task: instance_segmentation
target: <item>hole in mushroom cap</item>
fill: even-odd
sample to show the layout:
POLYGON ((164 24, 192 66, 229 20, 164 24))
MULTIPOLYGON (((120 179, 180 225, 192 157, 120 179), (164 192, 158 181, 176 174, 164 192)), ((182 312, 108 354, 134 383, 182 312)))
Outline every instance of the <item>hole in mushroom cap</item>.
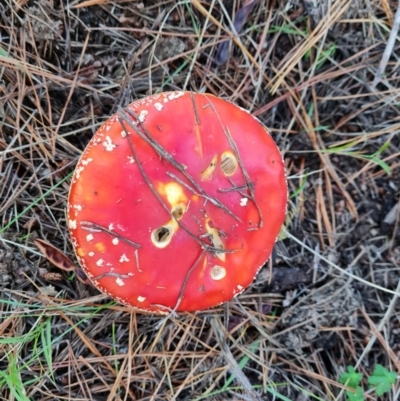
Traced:
POLYGON ((211 278, 216 281, 223 279, 226 275, 226 269, 223 267, 216 265, 212 267, 211 272, 211 278))
POLYGON ((224 174, 229 177, 233 175, 236 171, 238 167, 238 162, 235 156, 232 152, 228 151, 225 151, 221 156, 221 168, 224 174))
POLYGON ((180 205, 176 205, 172 210, 171 213, 175 219, 180 220, 185 212, 185 206, 181 204, 178 204, 180 205))
POLYGON ((151 238, 152 243, 157 247, 159 248, 163 248, 169 244, 172 238, 174 231, 173 226, 171 225, 164 225, 152 231, 151 238))
POLYGON ((154 235, 155 235, 156 241, 160 242, 164 242, 167 241, 169 236, 171 232, 170 231, 167 227, 162 227, 157 230, 156 231, 154 235))

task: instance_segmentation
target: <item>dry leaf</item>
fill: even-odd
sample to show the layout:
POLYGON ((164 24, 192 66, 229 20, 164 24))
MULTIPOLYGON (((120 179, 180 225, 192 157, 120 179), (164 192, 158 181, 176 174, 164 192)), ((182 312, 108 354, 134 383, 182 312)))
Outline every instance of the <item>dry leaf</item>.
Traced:
MULTIPOLYGON (((63 270, 68 271, 74 271, 78 279, 85 284, 90 284, 90 282, 85 274, 80 267, 78 267, 60 250, 49 243, 43 240, 39 239, 35 239, 34 242, 44 256, 55 266, 63 270)), ((56 276, 49 275, 47 279, 54 280, 56 276)))
POLYGON ((49 243, 43 240, 39 239, 35 239, 34 242, 35 244, 46 258, 54 265, 59 268, 66 271, 74 271, 75 267, 74 263, 62 252, 58 249, 49 243))
MULTIPOLYGON (((239 9, 234 18, 233 23, 235 31, 234 33, 238 34, 242 28, 254 6, 257 4, 258 0, 249 0, 245 2, 243 7, 239 9)), ((214 61, 218 66, 222 65, 228 61, 229 57, 229 50, 230 38, 220 44, 217 51, 215 56, 214 61)))

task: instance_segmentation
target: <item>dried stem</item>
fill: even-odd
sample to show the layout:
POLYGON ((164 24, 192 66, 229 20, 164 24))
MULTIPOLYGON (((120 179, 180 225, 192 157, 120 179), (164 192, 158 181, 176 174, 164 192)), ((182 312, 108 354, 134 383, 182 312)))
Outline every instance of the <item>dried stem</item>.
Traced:
POLYGON ((133 111, 128 109, 126 111, 120 107, 118 111, 121 118, 128 123, 129 126, 136 132, 138 136, 151 146, 159 156, 165 159, 181 173, 196 189, 199 193, 213 204, 223 210, 239 222, 241 222, 240 218, 233 213, 230 209, 219 201, 219 200, 208 195, 205 191, 186 170, 183 166, 174 159, 172 155, 163 148, 150 134, 139 120, 139 118, 133 111), (133 123, 129 116, 136 119, 137 123, 133 123))
POLYGON ((132 276, 125 274, 121 274, 113 272, 108 272, 104 273, 95 277, 91 278, 91 280, 97 280, 101 279, 105 277, 123 278, 129 278, 132 276))
POLYGON ((201 194, 196 191, 196 190, 192 188, 186 183, 174 174, 170 172, 167 171, 166 174, 167 175, 178 183, 183 186, 187 189, 194 194, 198 196, 202 196, 201 194))
POLYGON ((168 320, 171 316, 175 316, 180 304, 183 298, 186 287, 191 274, 195 269, 206 254, 206 250, 203 249, 199 256, 197 257, 195 261, 186 274, 184 280, 182 284, 178 298, 175 305, 172 309, 168 307, 159 304, 155 304, 151 305, 154 306, 161 307, 166 309, 170 312, 168 316, 160 321, 157 326, 161 326, 164 322, 164 321, 168 320))
POLYGON ((219 115, 214 106, 207 96, 205 96, 213 111, 215 112, 221 126, 234 152, 237 159, 243 175, 246 183, 246 187, 250 194, 250 198, 256 206, 259 216, 259 220, 258 227, 261 228, 263 227, 263 217, 262 212, 256 200, 254 190, 253 188, 254 184, 252 183, 249 175, 240 156, 240 154, 235 141, 229 131, 228 127, 224 126, 221 120, 219 115))
POLYGON ((113 231, 106 228, 95 223, 90 222, 86 221, 82 221, 80 224, 83 229, 92 232, 103 232, 124 242, 136 248, 141 248, 141 245, 138 244, 118 234, 113 231))
POLYGON ((200 245, 202 249, 206 250, 213 253, 232 253, 236 250, 230 250, 222 249, 211 246, 203 241, 195 235, 173 215, 159 194, 154 187, 152 183, 140 162, 126 126, 125 125, 126 120, 124 119, 120 122, 126 134, 126 135, 133 158, 135 161, 144 180, 153 194, 172 219, 194 240, 200 245))
MULTIPOLYGON (((237 191, 238 192, 242 195, 246 197, 250 197, 249 196, 248 194, 241 193, 240 191, 248 189, 248 187, 247 185, 235 186, 236 185, 232 182, 234 181, 230 179, 229 181, 230 181, 233 186, 234 187, 228 188, 221 188, 220 187, 219 192, 225 193, 226 192, 233 192, 237 191)), ((249 184, 252 186, 255 184, 251 183, 249 184)))

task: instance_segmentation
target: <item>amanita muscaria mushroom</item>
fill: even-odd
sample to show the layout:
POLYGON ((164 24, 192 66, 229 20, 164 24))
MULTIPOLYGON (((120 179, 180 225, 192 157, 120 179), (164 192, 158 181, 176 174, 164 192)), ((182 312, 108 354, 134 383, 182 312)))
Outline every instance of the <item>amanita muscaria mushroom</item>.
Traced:
POLYGON ((122 109, 101 126, 81 156, 73 177, 68 204, 68 223, 78 261, 89 278, 98 289, 122 303, 144 310, 157 312, 202 310, 228 301, 249 286, 259 270, 269 258, 286 214, 287 190, 284 165, 280 152, 265 127, 247 112, 231 103, 211 95, 188 92, 167 92, 139 100, 122 109))

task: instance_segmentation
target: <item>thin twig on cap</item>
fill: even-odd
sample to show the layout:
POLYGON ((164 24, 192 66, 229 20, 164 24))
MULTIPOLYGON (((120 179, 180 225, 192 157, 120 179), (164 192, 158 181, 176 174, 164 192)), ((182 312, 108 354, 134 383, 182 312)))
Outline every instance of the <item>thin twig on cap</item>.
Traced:
POLYGON ((83 229, 92 232, 103 232, 120 240, 136 248, 141 248, 141 245, 138 244, 118 234, 113 231, 106 228, 95 223, 90 222, 86 221, 82 221, 80 224, 83 229))
POLYGON ((208 195, 205 191, 186 170, 184 166, 177 162, 169 152, 151 136, 144 126, 139 120, 139 117, 130 109, 125 110, 119 107, 118 113, 124 121, 126 121, 130 127, 134 130, 136 134, 153 148, 159 156, 165 159, 179 171, 196 189, 199 193, 213 204, 226 212, 235 219, 240 222, 241 222, 240 218, 233 213, 230 209, 219 201, 219 200, 208 195), (137 122, 133 123, 129 117, 134 117, 137 122))

